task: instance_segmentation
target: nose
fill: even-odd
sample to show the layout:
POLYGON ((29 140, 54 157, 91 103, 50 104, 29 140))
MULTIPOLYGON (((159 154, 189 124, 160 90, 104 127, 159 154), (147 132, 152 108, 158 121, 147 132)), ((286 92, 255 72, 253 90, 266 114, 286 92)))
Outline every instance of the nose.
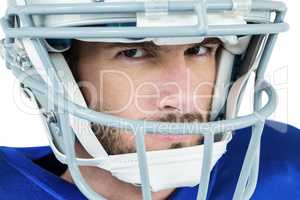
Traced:
POLYGON ((160 76, 158 83, 159 89, 159 98, 157 104, 159 111, 168 112, 186 113, 191 111, 193 107, 192 102, 192 94, 191 85, 192 81, 191 72, 189 66, 187 66, 184 54, 178 54, 174 55, 171 55, 160 64, 162 64, 160 76))

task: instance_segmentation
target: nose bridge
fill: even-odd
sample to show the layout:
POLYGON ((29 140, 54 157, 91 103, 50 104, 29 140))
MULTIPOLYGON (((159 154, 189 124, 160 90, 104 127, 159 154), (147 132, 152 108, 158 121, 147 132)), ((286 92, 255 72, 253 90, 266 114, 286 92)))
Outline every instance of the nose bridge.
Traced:
POLYGON ((185 56, 183 54, 177 53, 173 53, 175 54, 172 54, 165 59, 165 62, 163 68, 162 79, 167 82, 172 82, 178 84, 178 86, 182 86, 181 87, 186 85, 187 77, 188 79, 189 68, 186 64, 185 56))
POLYGON ((162 71, 160 79, 160 96, 158 105, 160 110, 168 109, 185 112, 188 112, 188 107, 190 107, 191 95, 191 83, 190 68, 186 64, 185 58, 183 54, 181 55, 178 53, 169 56, 163 61, 162 71))

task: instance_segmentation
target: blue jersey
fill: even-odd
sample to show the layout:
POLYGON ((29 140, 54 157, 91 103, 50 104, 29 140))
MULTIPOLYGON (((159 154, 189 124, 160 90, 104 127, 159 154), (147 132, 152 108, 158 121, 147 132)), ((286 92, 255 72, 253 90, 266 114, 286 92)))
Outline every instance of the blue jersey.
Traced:
MULTIPOLYGON (((2 147, 0 150, 0 199, 18 200, 27 199, 33 200, 36 199, 71 199, 73 200, 86 199, 75 186, 58 177, 66 170, 66 166, 59 163, 54 157, 49 147, 23 148, 14 148, 2 147)), ((300 200, 300 130, 294 127, 272 121, 266 121, 261 143, 260 170, 256 189, 251 199, 258 200, 263 200, 267 199, 278 200, 286 199, 291 200, 300 200)), ((217 163, 212 171, 207 199, 212 200, 228 200, 232 199, 244 157, 249 141, 251 134, 250 127, 236 131, 232 140, 227 147, 227 151, 217 163)), ((169 200, 191 200, 196 199, 198 186, 192 187, 177 188, 174 193, 170 196, 169 200)))

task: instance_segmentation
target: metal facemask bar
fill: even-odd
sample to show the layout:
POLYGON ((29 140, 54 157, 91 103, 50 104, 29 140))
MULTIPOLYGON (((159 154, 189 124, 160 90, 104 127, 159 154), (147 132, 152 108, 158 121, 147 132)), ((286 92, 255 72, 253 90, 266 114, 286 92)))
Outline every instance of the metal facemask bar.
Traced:
POLYGON ((155 27, 147 28, 125 27, 65 27, 61 28, 41 27, 35 27, 31 17, 35 15, 60 14, 90 14, 104 12, 110 13, 119 12, 145 12, 145 6, 143 2, 109 3, 104 2, 98 3, 71 5, 35 5, 10 7, 7 11, 7 15, 1 21, 6 37, 5 44, 6 51, 5 56, 7 65, 13 72, 17 78, 21 78, 25 73, 14 59, 16 53, 12 47, 16 39, 29 38, 36 48, 49 79, 47 84, 32 78, 23 79, 23 84, 35 93, 42 95, 53 94, 49 101, 60 110, 59 120, 62 127, 64 146, 69 169, 74 180, 79 189, 90 199, 105 199, 91 189, 81 175, 74 150, 75 137, 69 124, 69 114, 97 123, 134 132, 139 162, 140 175, 142 180, 142 187, 143 199, 147 200, 151 199, 147 161, 143 135, 153 133, 170 134, 170 127, 172 127, 172 134, 198 134, 204 136, 204 153, 202 171, 197 200, 206 200, 210 174, 210 166, 213 149, 212 150, 214 134, 225 132, 252 126, 252 135, 234 195, 233 200, 249 199, 253 193, 255 188, 258 174, 260 140, 265 120, 275 110, 277 102, 275 89, 263 80, 264 73, 277 37, 277 33, 288 30, 288 25, 283 22, 286 9, 285 5, 279 2, 257 1, 252 2, 252 10, 259 10, 274 11, 276 15, 274 23, 241 25, 209 26, 205 21, 206 12, 220 10, 232 10, 233 2, 226 0, 216 1, 188 1, 168 2, 168 11, 197 11, 200 20, 198 26, 184 27, 155 27), (52 38, 56 39, 75 38, 122 37, 134 38, 153 37, 174 37, 234 35, 252 35, 255 34, 265 34, 269 35, 258 69, 256 81, 255 106, 255 112, 249 115, 221 121, 202 123, 191 123, 184 126, 180 123, 147 122, 138 120, 130 120, 94 111, 77 105, 67 100, 66 93, 53 67, 41 38, 52 38), (268 103, 262 107, 261 102, 262 91, 268 94, 268 103), (23 28, 14 27, 14 16, 18 16, 23 28))

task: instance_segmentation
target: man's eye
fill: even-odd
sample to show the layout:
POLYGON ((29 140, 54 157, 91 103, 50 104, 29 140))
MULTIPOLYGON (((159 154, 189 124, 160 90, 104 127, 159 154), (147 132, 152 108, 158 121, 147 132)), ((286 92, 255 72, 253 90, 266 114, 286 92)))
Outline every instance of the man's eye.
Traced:
POLYGON ((145 56, 146 52, 144 50, 135 48, 134 49, 130 49, 124 50, 120 52, 119 53, 120 56, 123 56, 129 58, 140 58, 145 56))
POLYGON ((185 55, 189 55, 202 56, 206 55, 209 51, 209 48, 204 46, 199 46, 201 45, 190 48, 186 50, 185 55))

